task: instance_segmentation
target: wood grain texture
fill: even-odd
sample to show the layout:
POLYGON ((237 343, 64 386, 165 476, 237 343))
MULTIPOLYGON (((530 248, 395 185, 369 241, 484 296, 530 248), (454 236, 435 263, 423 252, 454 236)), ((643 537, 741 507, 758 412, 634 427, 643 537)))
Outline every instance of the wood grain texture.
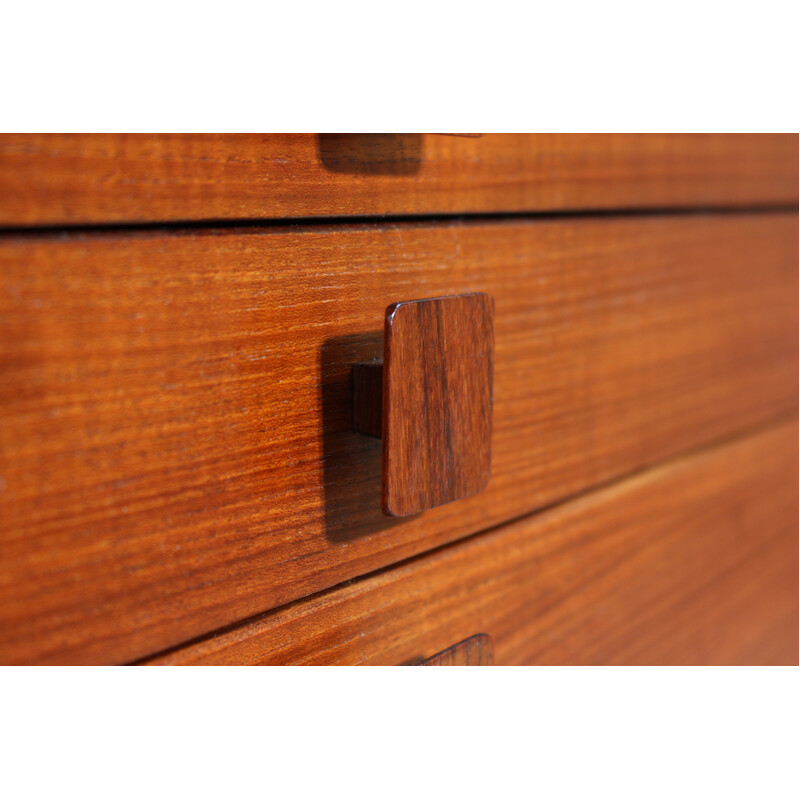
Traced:
POLYGON ((413 134, 317 134, 243 135, 216 134, 5 134, 0 136, 0 225, 11 226, 360 215, 419 214, 746 205, 796 203, 798 196, 798 139, 797 134, 487 134, 480 138, 413 134))
MULTIPOLYGON (((291 230, 6 237, 0 244, 0 662, 116 662, 136 659, 510 519, 680 452, 797 409, 797 218, 788 213, 436 225, 412 224, 291 230), (492 478, 486 492, 409 519, 392 520, 381 513, 381 442, 352 432, 351 365, 381 356, 380 319, 396 298, 446 295, 470 291, 491 293, 496 302, 492 478)), ((423 650, 421 657, 475 632, 473 628, 423 650)))
POLYGON ((489 666, 493 664, 493 651, 490 637, 485 634, 477 634, 421 662, 420 666, 489 666))
POLYGON ((496 664, 798 664, 798 521, 797 424, 792 422, 693 457, 683 458, 574 501, 277 611, 241 627, 157 659, 156 663, 189 664, 405 664, 479 628, 491 636, 496 664))
POLYGON ((488 295, 476 293, 394 303, 386 310, 384 339, 383 404, 382 509, 389 516, 406 517, 482 492, 490 480, 491 456, 494 300, 488 295))

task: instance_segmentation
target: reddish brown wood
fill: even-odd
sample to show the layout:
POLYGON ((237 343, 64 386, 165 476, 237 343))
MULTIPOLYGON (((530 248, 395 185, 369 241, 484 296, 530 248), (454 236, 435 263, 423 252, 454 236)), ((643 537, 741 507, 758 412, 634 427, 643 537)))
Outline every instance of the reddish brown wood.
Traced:
POLYGON ((491 462, 491 442, 494 302, 490 296, 476 293, 393 303, 385 314, 384 361, 354 367, 355 430, 383 438, 382 505, 385 514, 403 518, 480 492, 488 485, 491 462), (381 422, 377 415, 382 407, 381 422))
MULTIPOLYGON (((3 237, 0 248, 0 662, 114 662, 139 658, 530 512, 685 450, 758 425, 797 408, 797 218, 788 213, 456 224, 351 225, 342 228, 3 237), (390 519, 381 513, 381 443, 353 432, 351 365, 382 356, 382 315, 397 298, 442 296, 466 291, 488 292, 496 301, 492 478, 485 492, 412 518, 390 519)), ((472 626, 425 645, 420 659, 486 627, 472 626)))
POLYGON ((536 211, 580 209, 649 208, 797 203, 798 196, 798 139, 796 134, 486 134, 480 138, 418 134, 5 134, 0 137, 0 226, 364 215, 536 211))
POLYGON ((717 448, 663 465, 573 501, 276 611, 231 630, 153 660, 156 664, 409 664, 479 629, 491 636, 496 664, 798 664, 798 426, 792 421, 717 448))
POLYGON ((490 666, 493 662, 492 646, 490 637, 485 634, 477 634, 422 662, 420 666, 490 666))
POLYGON ((491 449, 494 302, 488 295, 477 293, 393 303, 385 312, 384 360, 354 366, 354 430, 383 439, 382 508, 388 516, 405 517, 476 494, 486 488, 490 477, 491 449))

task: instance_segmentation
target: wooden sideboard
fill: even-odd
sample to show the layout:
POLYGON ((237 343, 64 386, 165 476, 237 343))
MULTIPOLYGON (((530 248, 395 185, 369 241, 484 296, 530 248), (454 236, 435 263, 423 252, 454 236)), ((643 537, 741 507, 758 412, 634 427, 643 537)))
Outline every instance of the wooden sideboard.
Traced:
MULTIPOLYGON (((295 135, 1 135, 0 157, 0 663, 364 664, 703 664, 798 663, 798 139, 796 135, 572 135, 301 134, 295 135), (401 301, 475 294, 492 298, 491 429, 482 433, 492 461, 484 490, 409 516, 386 516, 381 499, 388 443, 354 426, 353 366, 384 358, 386 310, 401 301)), ((442 394, 463 420, 473 383, 442 394)), ((424 370, 408 380, 416 393, 426 393, 424 370)), ((427 364, 424 330, 416 358, 427 364)))

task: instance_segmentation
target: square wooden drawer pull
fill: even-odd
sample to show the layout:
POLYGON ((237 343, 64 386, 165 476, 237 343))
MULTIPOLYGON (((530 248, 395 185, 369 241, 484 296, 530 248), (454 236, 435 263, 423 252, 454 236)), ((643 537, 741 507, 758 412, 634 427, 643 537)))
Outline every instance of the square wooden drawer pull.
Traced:
POLYGON ((354 387, 354 426, 358 432, 382 438, 382 509, 389 516, 407 516, 481 492, 489 482, 491 457, 494 301, 489 295, 476 293, 395 303, 385 310, 384 360, 354 365, 353 375, 354 387))

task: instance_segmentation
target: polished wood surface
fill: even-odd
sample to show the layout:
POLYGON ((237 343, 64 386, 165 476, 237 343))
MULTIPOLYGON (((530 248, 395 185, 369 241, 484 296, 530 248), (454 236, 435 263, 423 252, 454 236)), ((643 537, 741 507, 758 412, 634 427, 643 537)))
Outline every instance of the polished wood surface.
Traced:
POLYGON ((482 492, 489 483, 491 460, 494 301, 489 295, 478 293, 395 303, 387 309, 384 332, 382 506, 386 514, 398 517, 413 515, 482 492))
MULTIPOLYGON (((0 477, 0 662, 115 662, 133 660, 522 515, 706 442, 757 426, 797 407, 797 218, 787 213, 711 215, 488 223, 354 225, 280 230, 6 236, 0 243, 0 477), (381 356, 380 322, 387 306, 399 298, 431 296, 486 291, 496 300, 492 480, 484 493, 402 521, 385 518, 380 509, 381 443, 352 431, 351 365, 381 356)), ((422 657, 482 628, 477 626, 424 647, 422 657)))
POLYGON ((487 134, 479 138, 425 134, 4 134, 0 136, 0 225, 12 226, 362 215, 467 213, 707 206, 746 206, 798 202, 798 134, 487 134))
POLYGON ((798 664, 798 428, 794 420, 740 440, 657 467, 631 479, 356 582, 303 601, 157 659, 157 663, 188 664, 407 664, 479 629, 491 636, 496 664, 798 664))

